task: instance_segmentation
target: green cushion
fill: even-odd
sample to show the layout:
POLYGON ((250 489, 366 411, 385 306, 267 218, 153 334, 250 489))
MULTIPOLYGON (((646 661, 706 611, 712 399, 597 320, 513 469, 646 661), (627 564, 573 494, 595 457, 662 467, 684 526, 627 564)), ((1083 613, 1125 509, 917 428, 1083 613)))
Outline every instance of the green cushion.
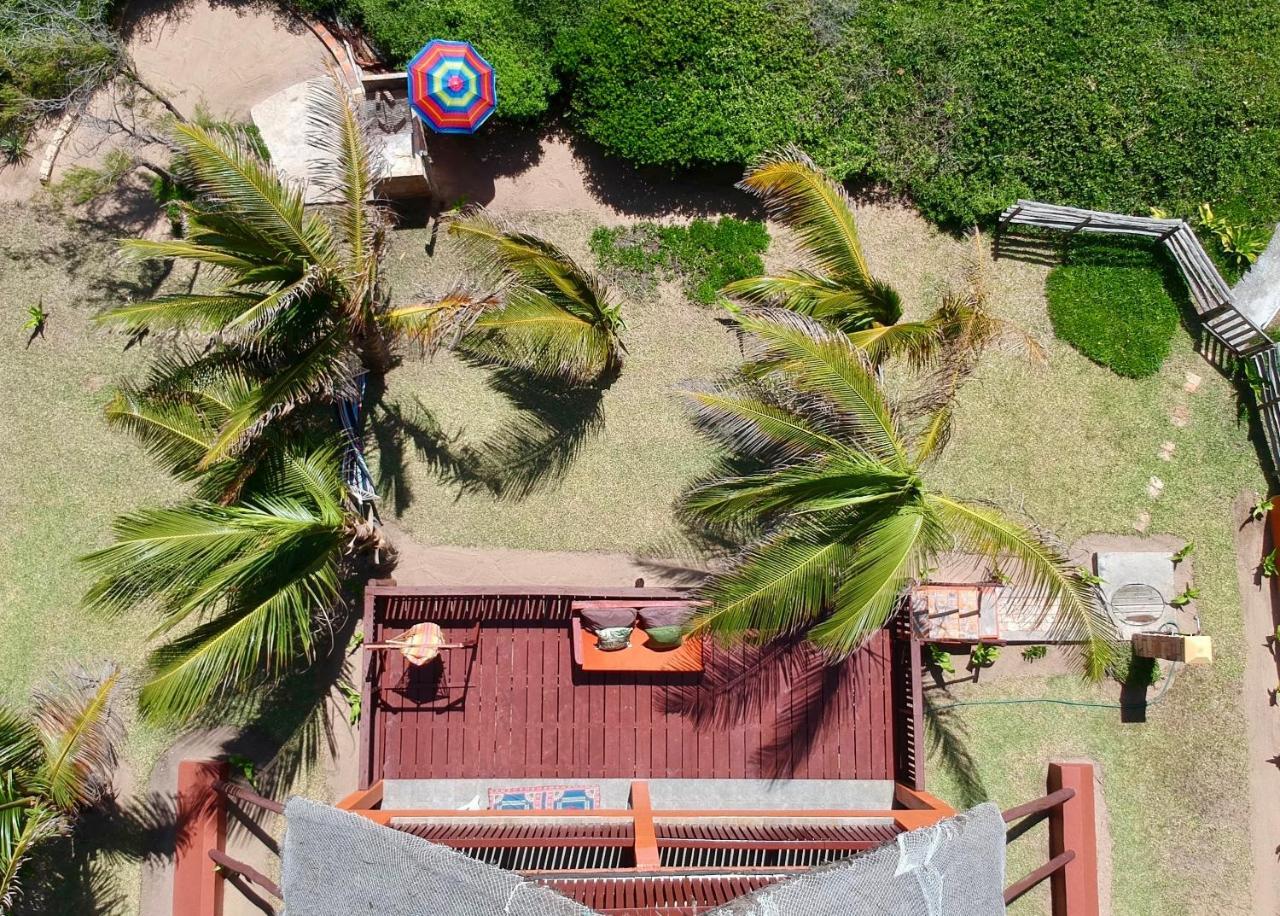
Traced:
POLYGON ((597 648, 603 651, 617 651, 627 648, 633 628, 627 625, 626 627, 610 627, 602 628, 597 631, 597 648))
POLYGON ((646 628, 645 632, 654 646, 660 648, 674 648, 679 646, 683 643, 685 632, 683 626, 677 625, 662 626, 646 628))

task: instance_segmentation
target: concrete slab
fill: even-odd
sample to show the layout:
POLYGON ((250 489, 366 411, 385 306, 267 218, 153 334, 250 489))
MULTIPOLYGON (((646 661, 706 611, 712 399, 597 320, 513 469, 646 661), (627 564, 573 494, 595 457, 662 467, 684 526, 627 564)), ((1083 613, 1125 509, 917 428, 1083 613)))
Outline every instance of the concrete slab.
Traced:
POLYGON ((1280 224, 1278 224, 1269 244, 1262 254, 1249 270, 1232 289, 1232 296, 1238 308, 1258 325, 1265 328, 1273 321, 1280 310, 1280 224))

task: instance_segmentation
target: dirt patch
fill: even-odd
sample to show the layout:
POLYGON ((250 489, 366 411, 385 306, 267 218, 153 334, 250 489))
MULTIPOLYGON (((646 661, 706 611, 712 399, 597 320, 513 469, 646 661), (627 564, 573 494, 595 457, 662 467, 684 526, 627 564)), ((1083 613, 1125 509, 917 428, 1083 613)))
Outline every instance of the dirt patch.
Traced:
POLYGON ((1258 502, 1258 493, 1248 491, 1240 494, 1233 503, 1234 517, 1243 521, 1235 535, 1238 584, 1242 603, 1246 655, 1242 699, 1248 734, 1251 851, 1253 860, 1252 899, 1254 916, 1271 916, 1280 911, 1280 867, 1276 866, 1280 849, 1280 711, 1277 707, 1276 690, 1280 675, 1274 639, 1277 623, 1272 580, 1260 576, 1258 567, 1262 557, 1273 548, 1265 523, 1250 521, 1250 509, 1258 502))

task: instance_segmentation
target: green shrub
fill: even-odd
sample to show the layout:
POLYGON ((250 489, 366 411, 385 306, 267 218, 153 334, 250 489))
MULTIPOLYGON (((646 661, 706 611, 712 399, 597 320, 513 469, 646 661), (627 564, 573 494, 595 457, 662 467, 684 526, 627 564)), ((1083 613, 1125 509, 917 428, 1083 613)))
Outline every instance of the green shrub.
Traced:
POLYGON ((638 164, 687 165, 698 163, 742 163, 765 149, 789 142, 816 144, 823 138, 833 117, 822 88, 835 92, 838 60, 818 53, 802 4, 777 4, 762 0, 602 0, 585 6, 578 22, 565 28, 557 38, 557 59, 566 72, 573 74, 571 109, 579 128, 607 149, 638 164))
POLYGON ((843 26, 837 48, 844 63, 847 117, 832 142, 831 163, 853 170, 863 169, 910 192, 931 217, 967 223, 993 214, 1019 196, 1135 213, 1160 204, 1191 212, 1203 199, 1218 202, 1224 216, 1248 221, 1260 211, 1273 221, 1280 215, 1280 71, 1271 55, 1280 37, 1280 5, 1259 0, 1227 5, 1188 0, 1152 3, 1111 0, 926 0, 908 4, 890 0, 862 0, 843 26))
POLYGON ((433 38, 468 40, 496 70, 499 105, 495 117, 526 120, 543 114, 558 86, 549 52, 551 39, 539 16, 545 14, 536 4, 522 0, 432 0, 428 2, 406 3, 399 0, 346 0, 345 7, 360 20, 373 43, 397 66, 402 66, 433 38))
POLYGON ((650 283, 659 278, 682 277, 686 294, 693 300, 706 305, 715 303, 720 288, 732 281, 761 274, 764 268, 761 256, 769 244, 769 234, 762 223, 723 217, 714 222, 698 218, 685 227, 643 223, 617 228, 599 227, 593 233, 590 244, 600 266, 642 283, 650 283))
POLYGON ((1169 352, 1171 340, 1179 321, 1179 307, 1170 290, 1182 291, 1162 255, 1146 245, 1126 245, 1082 239, 1071 245, 1064 264, 1051 271, 1046 283, 1048 310, 1056 334, 1090 359, 1128 378, 1142 378, 1158 372, 1169 352))
POLYGON ((1113 679, 1124 686, 1144 688, 1152 687, 1160 682, 1162 675, 1161 667, 1155 659, 1138 656, 1131 651, 1119 653, 1109 667, 1108 672, 1113 679))

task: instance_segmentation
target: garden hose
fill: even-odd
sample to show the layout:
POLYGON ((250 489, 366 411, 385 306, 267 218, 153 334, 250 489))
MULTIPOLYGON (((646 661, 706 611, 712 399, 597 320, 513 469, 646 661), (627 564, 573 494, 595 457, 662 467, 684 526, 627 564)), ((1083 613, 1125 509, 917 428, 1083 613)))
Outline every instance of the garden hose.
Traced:
POLYGON ((1156 695, 1149 700, 1131 702, 1107 703, 1050 698, 1025 698, 959 701, 939 706, 929 705, 931 710, 938 711, 965 706, 1014 705, 1044 703, 1073 707, 1127 709, 1153 706, 1161 702, 1174 680, 1179 663, 1170 663, 1169 671, 1156 695))

